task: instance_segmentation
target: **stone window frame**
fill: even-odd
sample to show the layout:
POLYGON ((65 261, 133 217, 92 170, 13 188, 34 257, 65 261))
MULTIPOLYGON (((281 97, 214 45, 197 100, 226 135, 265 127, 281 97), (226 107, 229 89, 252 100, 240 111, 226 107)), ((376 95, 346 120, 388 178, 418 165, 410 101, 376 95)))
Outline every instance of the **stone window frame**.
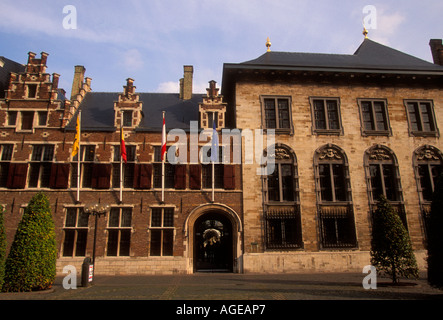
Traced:
POLYGON ((86 256, 87 242, 88 235, 89 231, 89 215, 83 212, 84 206, 71 205, 67 205, 64 209, 65 211, 65 215, 63 225, 63 237, 61 249, 61 256, 66 258, 73 257, 82 257, 86 256), (66 255, 65 249, 66 241, 66 231, 73 231, 74 235, 72 253, 71 255, 66 255), (85 242, 84 253, 83 255, 77 255, 78 235, 79 231, 86 232, 85 242), (73 226, 67 225, 68 213, 68 209, 76 209, 76 215, 75 222, 73 226), (79 214, 85 214, 87 217, 87 221, 86 225, 79 224, 80 218, 79 214))
POLYGON ((312 133, 315 135, 344 135, 344 130, 341 115, 341 101, 340 97, 334 97, 314 96, 309 97, 309 101, 311 109, 312 133), (324 106, 325 120, 327 128, 325 129, 316 127, 315 111, 314 104, 315 100, 323 100, 324 106), (335 101, 337 104, 337 113, 338 129, 332 129, 328 128, 329 124, 328 117, 328 112, 326 102, 329 101, 335 101))
POLYGON ((410 136, 429 137, 439 137, 440 135, 436 118, 435 114, 435 110, 434 101, 430 99, 404 99, 404 104, 408 122, 408 130, 410 136), (428 103, 430 110, 429 115, 431 119, 434 130, 428 131, 423 131, 423 125, 422 114, 419 107, 418 109, 419 117, 418 121, 420 121, 422 128, 421 130, 413 130, 412 128, 409 110, 408 105, 410 103, 416 103, 419 105, 422 103, 428 103))
POLYGON ((15 128, 15 131, 19 133, 34 133, 35 129, 47 127, 49 118, 49 111, 46 109, 30 109, 16 108, 8 109, 6 120, 5 127, 10 128, 15 128), (26 112, 32 115, 32 120, 30 128, 22 128, 24 116, 23 113, 26 112), (45 122, 43 125, 40 121, 40 116, 42 113, 46 113, 45 122), (15 123, 10 123, 13 113, 15 113, 14 117, 15 119, 15 123))
POLYGON ((106 231, 107 232, 106 243, 106 257, 130 257, 131 253, 131 236, 134 231, 133 227, 134 205, 111 205, 110 211, 108 215, 106 231), (110 250, 109 248, 110 244, 110 238, 111 232, 117 232, 116 250, 116 254, 111 255, 109 254, 110 250), (122 238, 123 232, 128 233, 129 235, 127 253, 121 254, 122 247, 122 238), (130 221, 129 225, 122 225, 123 217, 123 209, 130 209, 130 221), (118 225, 111 225, 111 214, 113 210, 118 210, 118 225))
POLYGON ((265 129, 275 130, 275 134, 288 134, 292 135, 294 132, 294 128, 292 116, 292 96, 282 95, 260 95, 261 113, 261 120, 262 128, 265 129), (277 103, 275 104, 276 108, 275 110, 276 120, 276 128, 269 128, 266 126, 265 103, 265 99, 274 99, 277 103), (279 99, 283 99, 288 101, 289 124, 289 128, 279 128, 279 123, 278 112, 277 108, 279 99))
POLYGON ((303 241, 300 208, 299 182, 297 157, 292 149, 288 146, 277 142, 273 147, 274 153, 269 155, 267 150, 264 150, 264 154, 269 157, 273 157, 277 166, 292 164, 292 172, 294 201, 285 201, 282 197, 283 190, 281 180, 280 169, 279 172, 279 195, 280 201, 272 201, 268 200, 268 175, 262 175, 262 189, 264 205, 263 208, 263 214, 265 231, 265 247, 266 251, 297 250, 303 250, 304 246, 303 241), (290 239, 286 238, 289 234, 286 232, 295 232, 290 239), (279 238, 276 242, 274 237, 279 238))
POLYGON ((148 257, 158 257, 173 256, 176 233, 175 223, 176 219, 176 206, 172 205, 153 205, 149 207, 149 221, 148 225, 149 241, 149 246, 148 257), (153 250, 152 243, 152 237, 154 232, 160 234, 160 249, 159 254, 152 254, 153 250), (159 226, 153 224, 153 210, 160 210, 161 218, 161 222, 159 226), (167 209, 172 210, 172 214, 171 225, 165 225, 165 210, 167 209), (169 238, 172 247, 170 252, 169 250, 165 255, 165 237, 169 238))
POLYGON ((318 224, 318 231, 320 248, 326 250, 331 250, 343 248, 350 249, 358 249, 358 244, 356 230, 355 217, 353 207, 353 203, 351 183, 348 158, 344 150, 338 146, 330 143, 318 148, 314 154, 314 174, 316 195, 318 224), (322 200, 322 191, 320 169, 320 164, 328 164, 330 172, 330 180, 332 192, 332 200, 322 200), (345 200, 339 200, 335 194, 334 180, 333 167, 334 164, 342 164, 344 184, 345 200), (332 227, 328 222, 333 221, 332 227))
POLYGON ((433 146, 429 145, 423 145, 415 150, 413 153, 413 157, 412 159, 418 194, 419 196, 419 201, 423 226, 423 231, 426 242, 428 238, 429 222, 429 217, 431 209, 431 205, 432 201, 423 197, 422 187, 419 166, 426 165, 428 172, 429 182, 431 185, 432 192, 434 192, 436 182, 433 177, 431 165, 440 165, 440 174, 443 170, 443 153, 437 148, 433 146))
POLYGON ((10 165, 13 160, 13 156, 15 147, 15 144, 11 143, 1 143, 0 146, 0 188, 6 188, 9 174, 9 169, 10 165))
POLYGON ((27 183, 27 187, 32 189, 49 188, 51 187, 51 181, 52 165, 55 161, 55 154, 56 144, 32 144, 32 151, 30 157, 27 183), (36 181, 36 185, 31 186, 31 179, 34 170, 38 170, 36 181), (37 148, 42 148, 41 154, 36 159, 36 152, 37 148), (47 152, 48 148, 52 148, 52 153, 51 151, 49 155, 47 152), (44 175, 48 177, 44 180, 43 179, 44 175), (42 182, 46 183, 42 187, 42 182), (44 158, 48 156, 51 158, 44 158))
POLYGON ((392 136, 392 128, 390 124, 390 120, 388 106, 388 99, 370 98, 357 98, 357 102, 359 109, 360 120, 361 126, 361 132, 362 136, 392 136), (374 102, 383 102, 383 106, 384 108, 383 112, 386 123, 387 130, 376 130, 376 115, 374 109, 374 102), (373 130, 369 130, 365 128, 363 119, 362 104, 364 102, 370 102, 371 104, 372 123, 375 129, 373 130))
MULTIPOLYGON (((122 163, 123 171, 123 189, 134 189, 135 170, 135 166, 137 163, 137 145, 131 144, 125 144, 127 155, 127 163, 122 163)), ((111 188, 116 189, 120 189, 120 144, 113 144, 112 163, 111 184, 111 188)))
MULTIPOLYGON (((377 207, 377 199, 374 198, 372 187, 372 179, 370 171, 370 165, 373 164, 379 165, 382 171, 384 165, 392 165, 394 174, 393 181, 395 184, 396 200, 388 200, 401 219, 406 229, 408 229, 405 209, 404 204, 404 198, 398 161, 396 156, 393 150, 386 146, 378 144, 376 144, 364 151, 364 165, 369 205, 371 215, 374 213, 377 207)), ((382 182, 383 193, 386 197, 386 192, 384 178, 382 182)))

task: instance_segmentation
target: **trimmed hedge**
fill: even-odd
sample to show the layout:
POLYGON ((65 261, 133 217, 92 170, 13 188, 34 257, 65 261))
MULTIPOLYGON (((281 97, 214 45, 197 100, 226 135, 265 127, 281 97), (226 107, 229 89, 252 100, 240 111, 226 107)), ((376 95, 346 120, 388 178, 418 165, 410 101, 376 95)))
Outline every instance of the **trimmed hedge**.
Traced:
POLYGON ((387 199, 382 194, 377 205, 377 209, 374 214, 373 219, 372 237, 371 260, 372 265, 377 268, 377 272, 386 274, 392 279, 393 283, 398 283, 400 275, 407 278, 418 278, 418 268, 409 235, 399 216, 392 207, 387 199))
POLYGON ((7 292, 16 292, 40 290, 45 290, 51 288, 56 276, 56 261, 57 255, 54 226, 49 201, 46 195, 42 193, 37 193, 30 201, 24 212, 22 219, 19 224, 5 265, 5 280, 2 291, 7 292))

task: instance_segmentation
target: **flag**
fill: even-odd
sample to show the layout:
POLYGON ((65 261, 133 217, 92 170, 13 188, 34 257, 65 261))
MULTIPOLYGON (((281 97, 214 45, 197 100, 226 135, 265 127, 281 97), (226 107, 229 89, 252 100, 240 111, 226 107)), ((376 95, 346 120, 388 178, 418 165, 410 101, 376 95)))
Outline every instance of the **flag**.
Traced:
POLYGON ((78 115, 77 114, 76 128, 76 132, 73 145, 72 154, 73 157, 78 154, 79 149, 80 135, 80 111, 78 115))
POLYGON ((120 146, 120 150, 121 156, 124 162, 127 163, 127 155, 125 146, 125 142, 124 137, 123 130, 121 127, 121 135, 120 146))
POLYGON ((165 119, 165 115, 163 111, 163 120, 162 133, 162 137, 161 154, 161 159, 162 161, 165 160, 166 148, 166 134, 165 119))
POLYGON ((211 160, 213 163, 218 162, 219 158, 218 154, 219 148, 219 143, 218 134, 216 130, 216 122, 214 118, 213 123, 213 132, 212 136, 211 155, 211 160))

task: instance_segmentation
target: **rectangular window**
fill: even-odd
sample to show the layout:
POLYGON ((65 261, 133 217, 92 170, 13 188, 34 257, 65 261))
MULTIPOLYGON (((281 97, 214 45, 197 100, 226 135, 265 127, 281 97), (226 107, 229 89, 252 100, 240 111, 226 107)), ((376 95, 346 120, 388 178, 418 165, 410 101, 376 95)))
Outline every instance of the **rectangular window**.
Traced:
POLYGON ((133 111, 128 110, 124 110, 126 111, 123 111, 123 126, 127 127, 131 127, 132 125, 133 115, 133 111))
POLYGON ((434 109, 432 101, 416 101, 406 100, 405 103, 407 109, 407 113, 409 122, 409 129, 411 134, 416 135, 425 135, 438 136, 438 130, 436 124, 434 113, 434 109))
MULTIPOLYGON (((127 163, 122 162, 123 172, 123 188, 134 188, 134 172, 136 156, 136 146, 130 146, 126 145, 127 163)), ((114 145, 114 153, 113 160, 114 162, 112 166, 112 184, 113 188, 120 188, 120 160, 121 156, 120 151, 120 145, 114 145)))
POLYGON ((312 111, 313 125, 313 130, 318 134, 340 134, 342 131, 340 112, 340 106, 338 98, 310 98, 312 111))
POLYGON ((418 171, 420 183, 421 192, 423 200, 431 202, 434 190, 438 179, 442 171, 442 166, 439 164, 424 164, 422 165, 418 165, 418 171))
POLYGON ((293 207, 269 209, 266 215, 266 249, 297 249, 302 247, 301 227, 299 214, 297 209, 293 207))
POLYGON ((360 109, 362 132, 365 135, 389 135, 391 132, 387 107, 387 104, 385 100, 377 100, 359 99, 358 102, 360 109))
POLYGON ((151 219, 150 232, 151 236, 150 251, 150 256, 173 256, 174 226, 174 208, 170 207, 157 207, 151 209, 151 219))
POLYGON ((33 129, 34 115, 34 111, 22 111, 21 114, 21 130, 31 130, 33 129))
POLYGON ((290 98, 282 97, 261 97, 262 105, 263 123, 263 127, 267 129, 276 129, 276 132, 291 132, 292 127, 291 122, 291 102, 290 98))
POLYGON ((108 228, 108 237, 107 252, 107 256, 130 256, 130 247, 132 227, 132 208, 128 207, 113 207, 109 213, 108 228))
POLYGON ((38 114, 38 125, 41 126, 46 126, 47 124, 47 120, 48 112, 44 111, 39 111, 38 114))
POLYGON ((12 159, 12 155, 14 147, 14 145, 10 144, 3 144, 1 145, 0 146, 0 156, 1 154, 0 161, 0 187, 6 187, 8 178, 9 172, 10 163, 12 159))
POLYGON ((355 226, 352 212, 349 206, 337 206, 335 207, 321 206, 320 217, 321 239, 323 248, 339 248, 354 247, 357 245, 355 233, 355 226))
POLYGON ((88 223, 89 215, 84 212, 83 208, 77 207, 70 207, 66 209, 66 215, 64 229, 63 256, 73 257, 74 256, 85 256, 86 250, 87 239, 88 231, 88 223))
MULTIPOLYGON (((162 188, 162 174, 161 151, 161 146, 154 146, 154 161, 153 165, 154 177, 153 175, 154 181, 154 188, 162 188)), ((165 188, 174 188, 175 184, 175 166, 167 162, 167 156, 165 153, 165 188)), ((167 147, 167 152, 169 151, 169 147, 167 147)))
POLYGON ((295 196, 293 165, 290 164, 276 163, 273 173, 267 176, 268 201, 284 202, 288 201, 290 202, 295 201, 295 196))
POLYGON ((8 114, 8 126, 14 126, 16 125, 17 115, 17 111, 8 111, 7 116, 8 114))
POLYGON ((385 164, 371 164, 369 167, 370 176, 371 180, 372 193, 373 201, 377 201, 380 195, 384 195, 388 200, 393 201, 399 201, 398 193, 396 189, 395 176, 395 168, 393 165, 385 164))
POLYGON ((54 145, 33 145, 33 148, 30 165, 30 170, 28 183, 28 187, 33 188, 46 188, 50 187, 50 179, 51 175, 52 163, 54 155, 54 145))
POLYGON ((37 94, 37 84, 30 84, 27 86, 28 92, 28 98, 36 98, 37 94))
POLYGON ((71 179, 71 188, 77 188, 77 160, 79 155, 80 154, 80 183, 83 188, 92 188, 92 174, 95 157, 95 145, 82 145, 79 151, 81 152, 73 157, 71 171, 72 172, 71 179))

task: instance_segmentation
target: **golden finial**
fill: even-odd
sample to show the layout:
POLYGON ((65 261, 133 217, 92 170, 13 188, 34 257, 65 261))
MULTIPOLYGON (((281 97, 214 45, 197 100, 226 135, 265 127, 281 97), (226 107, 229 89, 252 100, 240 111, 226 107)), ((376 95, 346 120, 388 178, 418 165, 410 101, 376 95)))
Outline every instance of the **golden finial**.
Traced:
POLYGON ((267 52, 271 52, 270 46, 271 48, 271 43, 269 37, 267 37, 266 48, 267 46, 267 52))
POLYGON ((368 31, 364 26, 363 34, 365 37, 365 39, 368 39, 368 31))

